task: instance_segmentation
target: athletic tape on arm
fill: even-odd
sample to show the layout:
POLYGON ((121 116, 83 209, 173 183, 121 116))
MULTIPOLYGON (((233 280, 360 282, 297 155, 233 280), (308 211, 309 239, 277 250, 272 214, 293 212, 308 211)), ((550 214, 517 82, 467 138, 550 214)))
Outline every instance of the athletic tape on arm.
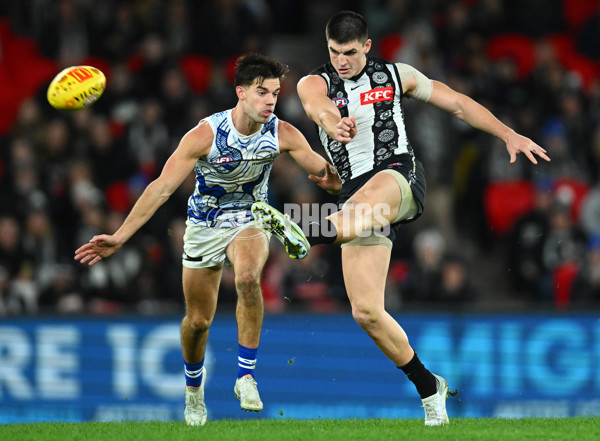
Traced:
POLYGON ((400 78, 403 83, 413 78, 416 78, 416 87, 411 97, 424 102, 428 102, 431 96, 433 89, 433 81, 428 78, 422 73, 410 65, 402 63, 396 63, 400 78))

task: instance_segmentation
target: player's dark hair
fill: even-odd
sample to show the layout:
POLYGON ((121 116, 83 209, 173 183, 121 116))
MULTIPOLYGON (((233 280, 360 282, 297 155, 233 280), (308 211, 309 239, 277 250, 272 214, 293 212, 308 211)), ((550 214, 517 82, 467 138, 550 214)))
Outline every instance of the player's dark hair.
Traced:
POLYGON ((252 53, 241 56, 237 59, 235 68, 234 85, 247 87, 251 86, 257 79, 260 86, 266 78, 277 78, 282 82, 289 69, 287 66, 274 59, 258 53, 252 53))
POLYGON ((350 43, 354 41, 357 41, 364 45, 368 38, 368 27, 365 18, 359 14, 349 10, 345 10, 335 13, 329 20, 326 26, 326 36, 327 40, 332 40, 340 44, 350 43))

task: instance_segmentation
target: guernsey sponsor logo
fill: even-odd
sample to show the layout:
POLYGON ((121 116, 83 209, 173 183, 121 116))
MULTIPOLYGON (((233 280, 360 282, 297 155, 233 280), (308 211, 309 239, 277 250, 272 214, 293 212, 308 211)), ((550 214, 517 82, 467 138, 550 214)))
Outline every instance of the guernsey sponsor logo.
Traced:
POLYGON ((379 88, 373 89, 369 91, 361 93, 360 96, 361 105, 366 105, 384 101, 388 101, 393 100, 394 95, 394 91, 393 87, 387 87, 383 88, 379 88))

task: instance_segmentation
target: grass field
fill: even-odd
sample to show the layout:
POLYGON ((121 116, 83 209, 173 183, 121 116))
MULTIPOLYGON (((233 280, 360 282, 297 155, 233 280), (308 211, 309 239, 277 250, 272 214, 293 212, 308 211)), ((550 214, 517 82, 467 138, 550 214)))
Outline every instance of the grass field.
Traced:
POLYGON ((296 441, 300 440, 317 441, 351 441, 370 440, 374 441, 401 440, 411 441, 488 440, 519 441, 523 440, 552 441, 564 440, 593 441, 600 439, 600 418, 577 418, 477 419, 452 419, 450 426, 434 427, 425 427, 422 420, 411 419, 309 420, 305 421, 295 420, 223 420, 208 422, 204 427, 187 427, 184 422, 66 423, 43 423, 0 426, 0 441, 69 441, 73 440, 90 441, 102 440, 119 441, 149 441, 153 440, 170 441, 188 440, 227 441, 296 441))

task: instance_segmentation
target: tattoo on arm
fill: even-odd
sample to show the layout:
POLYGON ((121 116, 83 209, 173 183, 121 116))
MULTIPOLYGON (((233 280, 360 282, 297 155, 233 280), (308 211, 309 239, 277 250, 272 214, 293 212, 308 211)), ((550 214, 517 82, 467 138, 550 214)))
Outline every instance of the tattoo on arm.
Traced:
POLYGON ((324 168, 318 173, 318 177, 321 178, 325 177, 326 173, 326 169, 324 168))

